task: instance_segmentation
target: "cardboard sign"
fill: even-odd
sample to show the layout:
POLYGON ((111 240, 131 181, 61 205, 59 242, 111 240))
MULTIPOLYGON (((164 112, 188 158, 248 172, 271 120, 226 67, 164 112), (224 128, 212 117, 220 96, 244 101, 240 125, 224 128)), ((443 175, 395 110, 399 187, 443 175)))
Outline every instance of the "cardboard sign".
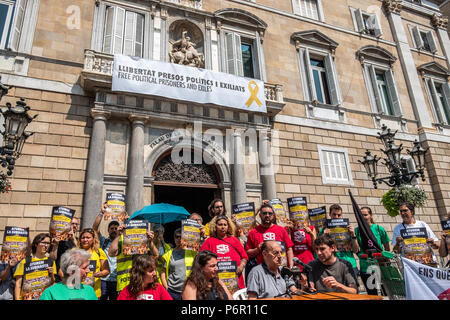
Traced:
POLYGON ((349 219, 345 218, 339 219, 327 219, 327 227, 330 231, 330 235, 332 236, 335 241, 337 250, 340 251, 351 251, 352 249, 351 236, 348 230, 349 223, 349 219))
POLYGON ((288 225, 289 218, 287 215, 282 202, 280 199, 276 198, 271 200, 270 199, 270 204, 271 204, 275 212, 277 225, 278 225, 284 228, 288 225))
POLYGON ((23 300, 39 300, 42 293, 51 283, 51 278, 48 271, 48 268, 53 266, 53 260, 49 259, 44 260, 36 261, 31 261, 29 264, 25 263, 24 268, 24 278, 22 286, 22 294, 23 300))
POLYGON ((293 197, 287 199, 289 215, 290 220, 294 222, 295 223, 299 223, 304 227, 308 226, 307 225, 307 220, 308 216, 307 203, 306 197, 293 197))
POLYGON ((49 232, 52 238, 54 238, 60 241, 67 240, 71 229, 71 222, 73 217, 75 213, 75 210, 68 208, 60 206, 55 206, 52 210, 49 232))
POLYGON ((23 228, 10 226, 6 226, 3 239, 3 244, 1 252, 1 256, 0 261, 8 263, 10 259, 16 258, 18 262, 19 261, 25 258, 26 253, 28 248, 29 230, 28 228, 23 228))
POLYGON ((125 255, 144 254, 148 252, 148 246, 149 246, 147 234, 148 226, 148 221, 144 220, 127 220, 125 223, 125 229, 123 235, 123 254, 125 255))
POLYGON ((408 228, 400 230, 400 234, 403 239, 402 254, 405 258, 424 264, 432 266, 436 264, 433 258, 433 254, 431 248, 427 243, 428 234, 426 228, 408 228))
POLYGON ((246 237, 250 231, 253 227, 255 222, 255 207, 254 202, 247 202, 249 203, 244 203, 240 204, 232 205, 232 212, 237 215, 236 216, 236 223, 238 227, 242 228, 245 235, 246 237))
POLYGON ((230 292, 232 294, 238 290, 239 290, 238 284, 237 267, 237 262, 235 261, 220 261, 217 263, 218 271, 218 276, 222 281, 228 289, 230 292))
POLYGON ((104 215, 104 220, 106 221, 110 220, 114 220, 122 222, 125 220, 125 195, 120 193, 108 193, 106 194, 107 206, 106 211, 104 215))
POLYGON ((312 225, 318 230, 326 226, 326 219, 327 221, 326 214, 326 208, 327 207, 323 206, 321 207, 310 209, 308 209, 309 220, 312 225))
POLYGON ((181 244, 181 248, 189 250, 198 251, 200 247, 201 229, 200 231, 201 226, 196 220, 186 219, 182 221, 181 244))

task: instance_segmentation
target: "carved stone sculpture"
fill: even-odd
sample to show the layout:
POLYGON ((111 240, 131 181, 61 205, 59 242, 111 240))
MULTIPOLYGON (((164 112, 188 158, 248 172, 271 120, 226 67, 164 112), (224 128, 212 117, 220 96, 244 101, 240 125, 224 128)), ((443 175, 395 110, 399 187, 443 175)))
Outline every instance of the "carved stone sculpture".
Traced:
POLYGON ((181 39, 175 41, 172 45, 172 50, 169 52, 170 62, 173 63, 201 68, 204 67, 204 59, 203 54, 199 53, 195 48, 196 44, 192 42, 189 36, 187 36, 187 30, 183 30, 181 39))

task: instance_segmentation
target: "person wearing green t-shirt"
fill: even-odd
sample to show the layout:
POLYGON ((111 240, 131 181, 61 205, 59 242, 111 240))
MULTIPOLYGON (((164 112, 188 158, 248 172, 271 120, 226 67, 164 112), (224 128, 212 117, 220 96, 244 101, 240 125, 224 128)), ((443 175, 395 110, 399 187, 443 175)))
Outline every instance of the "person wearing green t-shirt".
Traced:
MULTIPOLYGON (((372 210, 368 207, 362 207, 361 212, 365 220, 369 226, 378 243, 380 247, 383 247, 385 251, 390 251, 390 244, 389 246, 390 239, 386 231, 382 226, 375 224, 373 218, 372 214, 372 210)), ((377 295, 377 289, 370 285, 369 286, 368 280, 372 273, 367 272, 369 265, 374 263, 370 257, 365 258, 361 258, 361 256, 367 253, 360 251, 357 256, 360 257, 360 275, 367 292, 370 295, 377 295)), ((355 227, 355 232, 357 239, 359 245, 361 246, 361 235, 359 231, 358 227, 355 227)))
POLYGON ((44 290, 39 300, 97 300, 97 296, 93 287, 83 284, 83 282, 90 271, 89 266, 89 260, 92 254, 82 249, 72 249, 63 254, 60 261, 60 270, 63 276, 62 281, 51 286, 44 290))
MULTIPOLYGON (((359 273, 355 257, 354 256, 354 252, 356 255, 359 251, 359 247, 355 233, 354 227, 350 226, 349 225, 348 230, 352 238, 352 251, 336 251, 335 254, 338 258, 346 260, 352 264, 355 280, 357 280, 359 273)), ((332 204, 329 209, 329 213, 330 219, 339 219, 343 218, 342 207, 337 204, 332 204)), ((331 231, 328 228, 324 227, 319 230, 319 235, 323 234, 327 234, 331 231)))

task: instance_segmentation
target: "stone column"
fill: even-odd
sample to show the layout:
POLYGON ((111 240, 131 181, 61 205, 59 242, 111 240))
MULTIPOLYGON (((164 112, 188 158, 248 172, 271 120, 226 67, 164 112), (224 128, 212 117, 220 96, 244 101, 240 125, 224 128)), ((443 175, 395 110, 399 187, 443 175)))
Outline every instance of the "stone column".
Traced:
POLYGON ((233 152, 232 175, 232 204, 243 203, 247 201, 246 193, 245 172, 244 159, 245 149, 243 148, 242 139, 243 129, 236 129, 233 134, 233 152))
POLYGON ((443 54, 446 58, 447 68, 450 69, 450 43, 449 36, 447 32, 448 19, 443 17, 437 16, 435 13, 432 17, 432 24, 435 29, 438 36, 439 42, 443 52, 443 54))
POLYGON ((430 115, 426 108, 426 103, 420 81, 410 47, 400 14, 402 7, 402 0, 383 0, 383 5, 386 12, 393 36, 397 46, 397 50, 401 64, 403 73, 406 83, 411 103, 415 117, 419 124, 418 125, 419 128, 432 128, 432 124, 430 115))
POLYGON ((144 171, 144 127, 148 118, 144 116, 132 115, 128 117, 131 123, 131 135, 128 159, 128 173, 126 197, 126 206, 127 212, 130 216, 137 210, 141 209, 143 206, 144 171))
POLYGON ((83 203, 83 214, 81 228, 91 228, 94 221, 101 209, 102 204, 103 182, 104 173, 105 151, 106 127, 106 122, 110 115, 109 112, 99 109, 91 109, 91 115, 93 118, 93 123, 89 149, 87 167, 84 198, 83 203))
POLYGON ((270 132, 268 129, 263 131, 259 131, 259 149, 258 156, 259 154, 260 175, 262 186, 263 199, 271 200, 277 197, 276 190, 275 178, 273 168, 273 160, 271 152, 271 145, 269 136, 270 132))

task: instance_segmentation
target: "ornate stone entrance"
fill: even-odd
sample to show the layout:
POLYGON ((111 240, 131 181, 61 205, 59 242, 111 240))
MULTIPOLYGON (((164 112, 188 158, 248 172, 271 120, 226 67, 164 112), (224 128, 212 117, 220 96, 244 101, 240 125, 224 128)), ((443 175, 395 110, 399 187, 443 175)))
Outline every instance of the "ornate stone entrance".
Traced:
MULTIPOLYGON (((182 206, 191 213, 195 212, 200 214, 203 218, 204 224, 210 220, 208 213, 207 208, 211 200, 216 197, 221 197, 220 178, 214 165, 210 165, 203 163, 199 164, 173 163, 170 152, 163 155, 154 167, 153 174, 152 203, 159 203, 163 202, 182 206)), ((180 222, 174 222, 165 225, 165 241, 173 244, 173 231, 180 226, 180 222)))

